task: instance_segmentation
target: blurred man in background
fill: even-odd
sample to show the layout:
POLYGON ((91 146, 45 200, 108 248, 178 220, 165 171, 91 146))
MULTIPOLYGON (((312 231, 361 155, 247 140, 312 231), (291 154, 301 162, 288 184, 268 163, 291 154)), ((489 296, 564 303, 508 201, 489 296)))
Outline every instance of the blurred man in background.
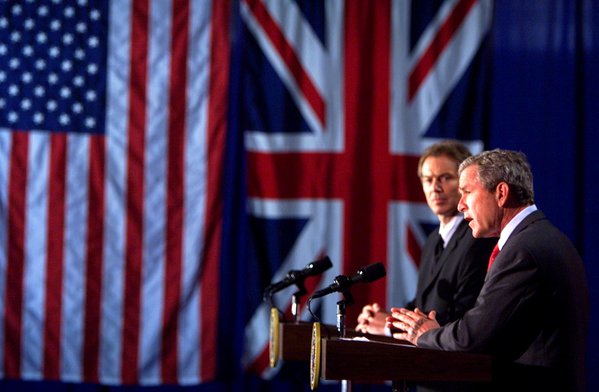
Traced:
MULTIPOLYGON (((432 145, 425 150, 419 160, 418 173, 428 206, 439 220, 439 227, 431 233, 425 243, 420 263, 416 296, 406 307, 410 309, 418 308, 425 311, 436 310, 438 321, 442 324, 458 319, 473 306, 483 284, 489 256, 496 241, 491 239, 474 239, 466 221, 457 209, 460 196, 458 188, 458 168, 460 163, 472 154, 463 144, 456 141, 447 140, 432 145)), ((389 313, 381 308, 377 302, 364 307, 358 318, 357 331, 373 334, 386 334, 385 323, 389 313)))

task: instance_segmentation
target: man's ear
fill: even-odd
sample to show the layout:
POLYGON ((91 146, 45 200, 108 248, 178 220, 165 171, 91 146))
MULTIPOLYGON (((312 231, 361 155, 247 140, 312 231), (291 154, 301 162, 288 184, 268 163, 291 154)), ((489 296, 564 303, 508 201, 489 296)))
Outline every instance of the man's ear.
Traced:
POLYGON ((498 205, 498 206, 503 207, 505 206, 508 200, 510 191, 509 185, 505 182, 500 182, 496 187, 495 191, 495 195, 498 205))

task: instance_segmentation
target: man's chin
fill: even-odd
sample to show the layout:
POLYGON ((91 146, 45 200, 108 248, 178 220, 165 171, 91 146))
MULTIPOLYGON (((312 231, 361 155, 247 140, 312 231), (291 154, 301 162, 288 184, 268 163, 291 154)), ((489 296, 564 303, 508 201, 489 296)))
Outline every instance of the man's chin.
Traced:
POLYGON ((478 231, 476 227, 473 223, 473 221, 469 221, 469 223, 468 224, 471 229, 472 235, 475 238, 481 238, 481 234, 479 230, 478 231))
POLYGON ((440 216, 449 217, 454 216, 457 212, 446 206, 441 206, 437 205, 432 208, 431 209, 435 215, 440 216))
POLYGON ((471 229, 472 235, 475 238, 490 238, 499 237, 498 233, 497 235, 489 231, 483 232, 470 224, 469 225, 471 229))

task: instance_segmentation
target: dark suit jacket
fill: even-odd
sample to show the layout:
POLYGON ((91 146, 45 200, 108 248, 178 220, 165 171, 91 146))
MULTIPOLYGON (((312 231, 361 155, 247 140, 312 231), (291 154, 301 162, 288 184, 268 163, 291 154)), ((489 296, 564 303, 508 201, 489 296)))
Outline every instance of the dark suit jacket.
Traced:
POLYGON ((440 237, 438 230, 434 230, 429 236, 423 249, 419 271, 416 297, 407 307, 417 307, 427 313, 431 310, 437 310, 437 319, 441 325, 459 318, 469 309, 473 306, 484 282, 489 257, 497 239, 475 239, 472 234, 467 222, 462 220, 445 248, 438 261, 435 261, 434 253, 436 244, 440 237))
POLYGON ((549 222, 541 211, 535 211, 519 224, 508 239, 487 276, 483 287, 474 307, 460 319, 441 328, 426 332, 418 339, 418 346, 446 350, 488 353, 492 355, 497 366, 494 383, 496 391, 508 386, 510 390, 557 390, 584 391, 584 369, 585 343, 589 314, 588 289, 582 261, 569 239, 549 222), (514 377, 521 377, 518 382, 514 377))

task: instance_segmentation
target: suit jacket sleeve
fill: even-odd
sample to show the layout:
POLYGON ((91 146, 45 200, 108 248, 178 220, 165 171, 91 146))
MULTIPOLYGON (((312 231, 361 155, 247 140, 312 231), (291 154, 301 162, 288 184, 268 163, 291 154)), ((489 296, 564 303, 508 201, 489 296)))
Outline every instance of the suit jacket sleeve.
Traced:
MULTIPOLYGON (((460 319, 447 325, 443 328, 430 331, 422 335, 418 341, 418 346, 454 351, 497 352, 514 346, 511 338, 516 327, 527 328, 526 323, 533 319, 528 317, 535 312, 535 293, 538 289, 537 269, 531 262, 524 249, 516 250, 508 250, 504 249, 494 263, 511 259, 510 263, 501 262, 501 270, 495 268, 495 273, 488 276, 474 307, 460 319)), ((518 357, 515 353, 510 356, 518 357)))
MULTIPOLYGON (((578 346, 575 330, 586 328, 585 312, 586 284, 582 263, 574 248, 564 235, 551 225, 541 212, 537 211, 525 219, 514 231, 497 257, 494 266, 489 272, 475 306, 460 319, 441 328, 426 332, 418 340, 418 346, 445 350, 489 353, 498 358, 530 364, 546 366, 557 363, 565 348, 578 346)), ((574 354, 565 356, 572 359, 574 354)))

